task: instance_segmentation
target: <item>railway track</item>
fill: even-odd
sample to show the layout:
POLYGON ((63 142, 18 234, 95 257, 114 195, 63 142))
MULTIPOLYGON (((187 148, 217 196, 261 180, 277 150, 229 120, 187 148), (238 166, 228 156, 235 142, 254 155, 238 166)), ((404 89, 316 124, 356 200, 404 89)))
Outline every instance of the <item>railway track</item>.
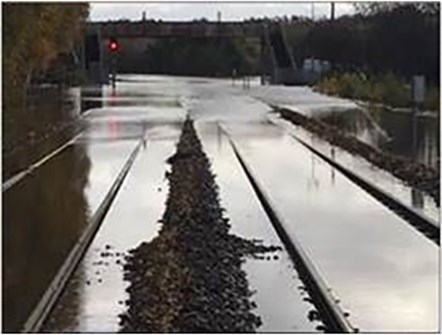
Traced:
MULTIPOLYGON (((219 129, 225 134, 241 167, 252 187, 260 203, 291 258, 306 288, 326 327, 326 331, 330 332, 349 333, 358 331, 347 319, 347 314, 340 308, 335 297, 331 294, 330 290, 299 242, 294 236, 287 233, 283 220, 276 210, 271 200, 261 186, 244 159, 229 134, 218 124, 219 129)), ((23 330, 25 332, 34 332, 38 331, 57 300, 75 268, 81 259, 90 242, 93 238, 126 176, 128 173, 143 142, 142 139, 130 156, 107 195, 92 219, 88 227, 69 255, 64 264, 30 317, 23 330)), ((395 213, 403 218, 428 238, 439 245, 439 227, 436 223, 410 208, 397 199, 381 190, 331 159, 297 137, 291 134, 289 135, 342 173, 353 182, 362 188, 395 213)))
POLYGON ((320 157, 343 174, 353 182, 363 189, 389 209, 394 213, 402 218, 423 235, 438 245, 440 245, 440 228, 436 221, 429 218, 403 203, 393 195, 386 192, 370 182, 330 158, 301 139, 290 133, 289 135, 315 154, 320 157))
POLYGON ((2 184, 2 193, 6 191, 21 181, 27 176, 46 163, 66 149, 75 143, 82 134, 83 133, 79 133, 70 140, 36 162, 30 165, 26 168, 17 173, 4 182, 2 184))
POLYGON ((54 277, 49 286, 25 323, 21 332, 28 333, 32 333, 39 332, 43 324, 51 311, 57 302, 76 267, 77 267, 101 225, 115 198, 131 168, 140 150, 141 146, 146 145, 143 137, 132 152, 98 208, 95 212, 90 221, 77 242, 71 250, 63 264, 54 277))
POLYGON ((218 125, 222 131, 227 137, 238 160, 264 210, 291 258, 315 305, 319 312, 328 332, 351 333, 358 332, 358 329, 353 327, 348 320, 346 315, 339 306, 336 299, 332 295, 325 282, 321 277, 310 259, 303 249, 300 243, 292 235, 290 238, 284 227, 283 221, 277 212, 269 197, 265 193, 249 167, 241 155, 233 141, 229 135, 222 127, 218 125))
MULTIPOLYGON (((16 173, 12 176, 2 183, 2 193, 5 192, 31 174, 37 169, 42 166, 56 156, 75 143, 85 132, 82 130, 72 138, 49 153, 35 162, 31 164, 27 167, 16 173)), ((85 119, 87 115, 89 115, 93 111, 92 109, 82 114, 81 119, 85 119)))

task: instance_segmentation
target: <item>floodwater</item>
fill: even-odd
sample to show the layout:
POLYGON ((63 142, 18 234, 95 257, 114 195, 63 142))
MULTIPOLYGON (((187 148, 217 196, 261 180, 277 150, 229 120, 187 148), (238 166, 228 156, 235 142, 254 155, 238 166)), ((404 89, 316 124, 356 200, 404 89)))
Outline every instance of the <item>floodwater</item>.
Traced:
POLYGON ((439 225, 439 204, 429 195, 415 188, 409 186, 403 181, 394 176, 389 172, 381 169, 377 167, 370 162, 359 156, 353 155, 346 151, 334 146, 300 127, 295 126, 290 122, 272 115, 268 118, 286 130, 288 134, 291 134, 309 144, 329 158, 348 168, 359 176, 370 182, 410 207, 431 219, 439 225))
MULTIPOLYGON (((70 145, 60 154, 57 160, 51 160, 39 169, 28 175, 25 182, 21 179, 13 188, 3 193, 2 208, 2 255, 3 273, 2 280, 3 331, 17 331, 49 284, 52 277, 87 223, 89 207, 83 191, 87 186, 89 173, 93 164, 87 153, 87 144, 70 145)), ((10 109, 3 110, 2 167, 3 182, 17 172, 36 161, 73 137, 75 128, 68 125, 80 114, 79 97, 79 88, 74 88, 64 91, 54 85, 29 89, 26 101, 28 108, 24 109, 9 105, 10 109)))
POLYGON ((3 194, 3 305, 5 329, 17 329, 38 301, 79 236, 110 188, 111 185, 135 146, 137 142, 99 143, 88 143, 84 141, 79 141, 63 151, 3 194))
MULTIPOLYGON (((240 166, 227 137, 223 134, 215 123, 201 123, 197 125, 197 130, 206 152, 212 164, 213 170, 216 176, 216 181, 220 188, 221 207, 225 208, 231 224, 231 233, 250 239, 260 239, 267 245, 282 245, 275 231, 255 195, 253 190, 240 166)), ((299 279, 288 255, 285 250, 279 254, 278 259, 264 260, 246 259, 245 269, 250 288, 256 292, 251 299, 257 303, 256 314, 261 316, 263 324, 257 331, 261 332, 313 332, 320 322, 309 321, 308 313, 316 309, 308 302, 303 300, 306 296, 304 291, 299 289, 304 285, 299 279)))
MULTIPOLYGON (((121 138, 127 138, 141 129, 145 129, 146 145, 137 158, 113 205, 89 249, 43 328, 47 332, 115 332, 119 330, 119 316, 125 309, 124 301, 128 298, 125 288, 129 285, 123 279, 123 255, 143 241, 147 242, 156 236, 159 226, 157 222, 163 214, 168 187, 164 174, 167 168, 165 161, 174 152, 185 110, 170 103, 170 98, 161 97, 165 105, 158 105, 159 96, 151 93, 147 97, 153 97, 153 104, 139 92, 133 92, 123 86, 114 95, 114 99, 104 96, 104 108, 93 110, 88 116, 89 124, 87 137, 94 141, 109 137, 111 133, 102 124, 110 120, 117 125, 121 138), (128 105, 128 96, 135 96, 133 106, 128 105)), ((282 331, 315 332, 320 321, 309 321, 309 313, 314 309, 311 303, 303 300, 307 294, 299 288, 302 284, 285 251, 275 260, 247 260, 245 268, 252 290, 257 290, 252 299, 257 303, 256 313, 261 316, 263 324, 259 331, 282 331)), ((241 170, 226 138, 222 136, 224 150, 221 152, 214 150, 219 140, 214 136, 213 129, 218 129, 214 122, 207 126, 205 122, 200 133, 203 144, 212 160, 214 171, 218 176, 217 180, 223 193, 223 204, 233 225, 232 232, 248 238, 258 238, 269 244, 281 244, 247 182, 244 174, 238 174, 236 179, 231 178, 241 170), (247 211, 238 204, 237 198, 248 199, 247 211), (251 228, 247 227, 251 219, 255 223, 251 228)), ((202 92, 201 104, 212 103, 202 92)), ((197 107, 191 113, 201 113, 201 108, 197 107)))
MULTIPOLYGON (((33 87, 29 89, 26 99, 26 109, 14 103, 9 103, 7 108, 2 112, 2 153, 3 157, 2 172, 3 179, 7 179, 31 163, 39 159, 73 137, 77 129, 81 126, 81 122, 74 122, 80 113, 80 105, 79 101, 80 89, 76 87, 64 90, 57 86, 50 85, 39 87, 33 87)), ((17 100, 22 101, 22 96, 17 100)))
POLYGON ((3 228, 2 232, 3 238, 3 281, 3 331, 17 331, 23 323, 49 284, 52 278, 85 227, 88 217, 88 204, 84 193, 88 180, 88 174, 91 167, 91 162, 83 145, 68 148, 57 159, 50 162, 28 178, 3 194, 3 228))
POLYGON ((439 122, 437 116, 430 113, 426 113, 420 112, 417 117, 413 117, 412 111, 395 111, 382 107, 372 106, 340 112, 336 112, 322 113, 318 118, 322 121, 333 125, 355 136, 365 142, 381 150, 409 158, 413 160, 435 168, 439 168, 440 152, 440 141, 439 122))
MULTIPOLYGON (((221 124, 235 142, 284 219, 287 231, 298 239, 327 284, 341 301, 342 307, 351 314, 349 320, 363 331, 438 331, 438 248, 406 223, 295 141, 284 129, 268 122, 269 104, 288 105, 308 113, 315 109, 328 110, 354 109, 354 103, 319 95, 307 88, 258 86, 255 82, 248 91, 228 80, 164 76, 120 75, 116 90, 107 86, 79 88, 72 97, 77 115, 81 106, 81 132, 75 141, 3 193, 3 331, 18 331, 37 303, 84 228, 98 208, 135 147, 142 141, 142 146, 112 205, 95 237, 43 327, 46 332, 118 332, 118 315, 125 310, 126 288, 122 270, 123 256, 142 241, 149 241, 156 236, 168 189, 165 160, 174 152, 184 118, 189 115, 197 121, 197 129, 210 160, 220 188, 221 203, 231 221, 233 233, 249 238, 258 238, 269 244, 281 244, 234 155, 226 135, 220 132, 217 124, 221 124)), ((309 321, 308 314, 314 307, 306 301, 301 282, 286 253, 282 252, 277 260, 247 260, 244 265, 251 288, 257 291, 252 297, 263 322, 259 331, 315 332, 319 323, 309 321)), ((66 141, 74 137, 73 131, 66 136, 66 141)), ((382 171, 371 171, 372 175, 382 175, 382 171)))
POLYGON ((350 322, 362 331, 397 331, 437 331, 439 318, 438 307, 439 285, 438 279, 439 263, 439 249, 434 243, 418 233, 377 201, 285 133, 270 123, 251 125, 228 124, 224 127, 238 147, 255 176, 261 183, 285 221, 286 231, 298 239, 334 293, 342 301, 341 306, 350 313, 350 322))
POLYGON ((128 251, 144 241, 148 242, 155 237, 160 226, 158 221, 162 214, 167 194, 167 184, 164 174, 166 167, 166 159, 173 154, 180 131, 180 124, 165 126, 153 127, 147 133, 147 140, 146 145, 139 154, 129 174, 94 240, 84 258, 77 269, 43 329, 48 332, 117 332, 119 328, 119 320, 118 315, 123 312, 125 307, 124 301, 129 298, 125 290, 128 285, 123 279, 122 265, 124 261, 123 257, 128 251))

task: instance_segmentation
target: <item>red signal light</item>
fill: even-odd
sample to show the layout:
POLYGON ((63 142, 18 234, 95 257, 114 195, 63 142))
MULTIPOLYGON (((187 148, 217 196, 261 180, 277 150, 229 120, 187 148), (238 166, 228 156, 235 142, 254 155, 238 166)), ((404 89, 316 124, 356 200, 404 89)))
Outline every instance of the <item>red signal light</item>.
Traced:
POLYGON ((111 52, 114 52, 118 50, 119 49, 119 45, 117 41, 115 40, 110 40, 108 44, 108 47, 111 52))

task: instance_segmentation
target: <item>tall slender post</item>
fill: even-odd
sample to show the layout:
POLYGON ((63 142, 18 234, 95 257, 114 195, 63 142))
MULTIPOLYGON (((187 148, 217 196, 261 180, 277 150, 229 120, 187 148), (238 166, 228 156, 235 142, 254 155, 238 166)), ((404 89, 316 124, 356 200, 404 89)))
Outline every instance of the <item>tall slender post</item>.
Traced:
POLYGON ((117 52, 119 48, 119 44, 116 38, 111 38, 108 43, 108 49, 110 53, 110 57, 111 75, 111 83, 113 88, 115 88, 116 82, 116 71, 117 61, 116 56, 117 58, 117 52))
POLYGON ((264 44, 265 42, 263 37, 261 34, 260 39, 260 69, 261 75, 260 77, 261 85, 264 85, 265 83, 265 73, 264 54, 265 50, 264 48, 264 44))
POLYGON ((311 18, 313 22, 315 19, 315 11, 314 4, 316 3, 312 2, 311 5, 311 18))
MULTIPOLYGON (((412 113, 411 117, 412 143, 412 158, 416 163, 419 159, 418 154, 418 117, 420 108, 423 103, 424 99, 424 80, 422 76, 414 76, 412 83, 412 113)), ((416 208, 424 208, 424 199, 421 191, 413 187, 411 190, 412 205, 416 208)))
POLYGON ((115 53, 112 53, 111 56, 111 82, 112 88, 115 88, 116 86, 116 58, 115 53))
POLYGON ((424 76, 417 75, 419 76, 413 76, 412 87, 412 142, 413 158, 417 160, 418 131, 418 117, 419 111, 423 105, 425 98, 425 80, 424 76))

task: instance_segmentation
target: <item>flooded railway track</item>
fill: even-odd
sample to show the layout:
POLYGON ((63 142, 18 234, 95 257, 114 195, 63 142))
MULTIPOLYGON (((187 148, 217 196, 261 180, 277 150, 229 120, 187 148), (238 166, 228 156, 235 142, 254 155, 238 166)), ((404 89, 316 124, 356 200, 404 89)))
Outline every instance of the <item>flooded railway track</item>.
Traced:
POLYGON ((145 139, 141 139, 130 155, 123 167, 112 184, 105 197, 91 218, 87 226, 63 263, 47 289, 27 320, 21 332, 30 333, 34 333, 39 331, 47 317, 57 302, 72 274, 75 270, 91 243, 111 206, 126 177, 134 162, 141 147, 144 143, 145 139))
MULTIPOLYGON (((83 134, 85 132, 81 131, 72 138, 61 145, 57 148, 53 149, 52 151, 20 171, 15 173, 5 181, 2 181, 2 192, 6 191, 21 181, 26 177, 34 172, 39 168, 61 153, 66 149, 71 146, 75 144, 83 134)), ((85 118, 94 110, 89 110, 81 115, 81 119, 85 118)))
POLYGON ((376 186, 330 158, 301 139, 292 134, 291 136, 317 155, 323 159, 338 170, 352 181, 370 194, 393 212, 402 218, 417 230, 438 245, 440 245, 440 228, 437 222, 408 206, 391 194, 382 190, 376 186))
MULTIPOLYGON (((258 196, 269 218, 270 222, 274 223, 276 230, 288 253, 292 257, 292 261, 296 266, 297 271, 301 280, 307 289, 306 290, 311 298, 306 298, 317 308, 319 315, 311 318, 324 322, 326 331, 353 332, 355 329, 351 327, 343 313, 337 305, 334 298, 331 296, 322 280, 315 271, 313 264, 309 261, 303 252, 298 242, 294 242, 285 234, 281 232, 281 225, 277 226, 275 222, 275 214, 268 209, 268 203, 263 203, 259 193, 258 196)), ((64 271, 63 282, 50 285, 56 287, 55 293, 50 289, 51 299, 43 299, 30 319, 25 327, 25 331, 38 331, 57 299, 61 294, 64 286, 68 280, 80 258, 84 253, 94 234, 90 234, 88 240, 84 239, 80 239, 82 251, 77 253, 76 261, 71 263, 68 271, 64 271)), ((122 173, 127 173, 140 146, 140 143, 132 154, 122 173)), ((256 252, 266 252, 267 248, 259 245, 252 247, 256 248, 256 252)), ((244 242, 246 249, 251 248, 248 244, 244 242)), ((137 320, 137 326, 128 326, 131 327, 141 327, 137 320)), ((267 250, 278 250, 274 247, 271 247, 267 250)), ((252 187, 257 186, 251 181, 252 187)), ((309 315, 315 312, 310 310, 309 315)), ((101 220, 105 213, 100 216, 101 220)), ((317 330, 324 329, 319 327, 317 330)), ((95 229, 99 228, 96 225, 95 229)), ((306 312, 305 317, 308 317, 306 312)))
MULTIPOLYGON (((401 295, 402 288, 396 287, 385 278, 402 278, 395 269, 411 269, 410 264, 406 257, 389 259, 391 269, 386 268, 382 270, 385 261, 377 258, 376 254, 383 250, 388 258, 404 248, 410 248, 425 255, 418 264, 437 264, 437 242, 431 239, 425 242, 426 235, 422 237, 413 228, 403 224, 404 218, 388 210, 384 202, 379 203, 377 198, 370 200, 372 194, 316 152, 312 151, 291 138, 279 127, 272 124, 262 123, 258 126, 223 124, 223 133, 229 140, 242 167, 285 246, 291 249, 290 255, 304 274, 304 282, 309 284, 312 298, 317 299, 318 308, 329 322, 329 327, 341 332, 347 321, 347 310, 352 314, 347 330, 352 331, 364 331, 389 328, 378 328, 380 324, 388 325, 388 320, 380 321, 379 307, 384 299, 370 301, 366 293, 380 288, 390 290, 393 297, 397 294, 401 295), (307 162, 310 157, 315 163, 312 167, 312 176, 323 174, 319 170, 331 169, 331 190, 323 184, 320 192, 303 191, 305 181, 308 180, 303 162, 307 162), (334 195, 330 191, 337 192, 344 191, 347 197, 355 199, 349 202, 348 206, 356 205, 353 210, 328 214, 334 195), (335 299, 327 293, 330 288, 339 296, 339 306, 335 306, 335 299), (309 259, 302 264, 302 251, 301 244, 305 249, 309 259), (316 265, 318 270, 311 271, 304 263, 316 265), (379 271, 371 273, 371 268, 375 263, 379 271), (356 264, 368 263, 367 269, 362 268, 356 264), (372 276, 372 283, 366 282, 365 276, 372 276), (284 164, 271 164, 284 158, 284 164), (314 273, 319 272, 324 280, 318 279, 314 273), (328 283, 317 286, 313 283, 320 281, 328 283), (364 220, 357 216, 358 211, 365 216, 364 220), (354 282, 359 284, 354 287, 346 285, 354 282), (289 156, 298 157, 297 161, 288 158, 289 156), (254 127, 263 128, 259 133, 254 127), (377 319, 378 325, 370 324, 377 319)), ((416 274, 417 286, 427 289, 428 278, 424 275, 416 274)), ((422 298, 422 302, 428 303, 432 300, 427 291, 422 298)), ((432 277, 432 289, 437 288, 436 277, 432 277)), ((392 311, 401 306, 392 306, 392 311)))
POLYGON ((122 332, 254 332, 261 323, 259 316, 253 314, 253 304, 246 274, 242 268, 242 259, 278 251, 280 247, 262 244, 230 234, 228 220, 222 213, 215 182, 209 163, 194 129, 192 121, 186 119, 175 154, 167 159, 172 171, 166 173, 170 184, 166 207, 161 221, 162 225, 158 235, 151 242, 143 243, 131 252, 125 267, 125 278, 130 282, 129 291, 128 310, 122 316, 122 332))
MULTIPOLYGON (((270 199, 251 171, 228 132, 217 124, 221 131, 228 139, 234 153, 268 218, 286 249, 311 299, 319 314, 318 319, 324 323, 326 331, 339 332, 355 332, 359 330, 352 326, 348 320, 348 314, 343 312, 336 299, 331 293, 326 282, 319 274, 315 267, 314 263, 305 252, 301 244, 293 235, 289 235, 285 229, 282 217, 278 214, 270 199)), ((140 142, 135 148, 108 194, 92 220, 95 224, 90 224, 83 235, 88 237, 81 238, 61 269, 62 275, 58 275, 33 313, 24 328, 26 332, 38 331, 40 327, 63 291, 63 288, 91 241, 119 188, 129 170, 142 143, 140 142)), ((329 163, 320 153, 310 149, 318 156, 325 159, 329 163)), ((345 169, 342 174, 347 175, 345 169)), ((357 181, 350 179, 359 185, 357 181)))
POLYGON ((286 131, 288 135, 296 141, 300 143, 313 153, 325 161, 339 171, 354 183, 363 189, 381 203, 387 208, 400 217, 427 238, 439 246, 440 244, 440 225, 433 215, 428 215, 429 213, 418 210, 412 206, 413 204, 405 201, 403 196, 401 197, 387 190, 387 188, 374 182, 362 174, 346 167, 342 161, 338 161, 333 155, 329 156, 323 146, 310 143, 306 137, 301 135, 294 129, 292 125, 288 125, 277 118, 269 117, 269 121, 277 127, 280 127, 286 131))
MULTIPOLYGON (((90 151, 92 170, 84 169, 93 191, 85 187, 82 191, 91 213, 83 232, 73 239, 74 250, 67 257, 61 256, 62 269, 46 291, 48 280, 43 287, 46 293, 25 326, 25 331, 62 332, 116 332, 122 330, 119 316, 127 314, 129 309, 128 281, 123 280, 123 267, 131 257, 127 252, 142 243, 150 245, 169 239, 161 237, 163 226, 156 221, 166 209, 168 180, 163 176, 167 168, 166 161, 175 151, 182 124, 179 114, 195 114, 195 129, 216 181, 212 186, 220 193, 219 206, 229 219, 229 231, 236 238, 271 246, 284 246, 270 256, 244 257, 239 268, 246 273, 237 276, 242 286, 246 282, 250 289, 251 301, 241 300, 245 322, 233 317, 236 329, 264 332, 334 332, 428 330, 435 329, 437 306, 437 255, 439 227, 432 220, 410 210, 404 204, 352 175, 340 160, 335 164, 320 150, 315 151, 290 137, 279 127, 268 123, 266 113, 259 114, 251 101, 238 96, 230 110, 244 109, 246 122, 236 120, 233 114, 226 117, 224 113, 230 97, 217 97, 214 91, 195 93, 195 103, 202 105, 179 109, 166 118, 154 119, 155 111, 140 108, 103 110, 98 113, 88 136, 78 139, 62 156, 80 146, 90 151), (139 131, 149 132, 147 149, 143 150, 135 135, 139 131), (129 119, 138 125, 136 131, 127 125, 129 119), (403 222, 407 219, 423 233, 403 222), (419 306, 419 313, 411 314, 414 306, 419 306), (261 319, 262 323, 250 316, 249 311, 261 319), (216 106, 224 106, 222 111, 216 111, 216 106), (146 120, 151 123, 146 131, 146 120), (392 212, 385 207, 394 207, 392 212)), ((191 297, 184 300, 188 319, 198 315, 198 321, 181 320, 197 329, 211 329, 210 322, 217 323, 220 329, 225 326, 208 313, 220 298, 204 288, 205 280, 184 290, 191 297), (203 313, 191 311, 194 302, 203 313)), ((20 180, 37 179, 40 172, 52 173, 50 161, 57 161, 55 154, 6 185, 6 196, 26 194, 26 180, 13 188, 20 180)), ((210 239, 204 239, 194 225, 189 233, 185 225, 175 222, 183 235, 200 243, 198 252, 187 248, 196 263, 200 262, 206 247, 214 254, 210 239)), ((227 292, 228 308, 212 309, 228 319, 237 304, 227 292)), ((184 252, 162 248, 156 260, 178 255, 182 260, 184 252)), ((176 290, 175 281, 168 277, 177 267, 167 270, 167 264, 159 264, 172 290, 176 290)), ((210 282, 211 270, 203 267, 197 271, 210 282)), ((180 310, 174 307, 166 314, 166 320, 180 310)), ((164 304, 147 308, 155 314, 164 304)), ((139 288, 139 295, 156 295, 139 288)), ((192 198, 192 194, 183 191, 185 200, 192 198)), ((210 260, 216 268, 217 258, 210 260)), ((163 282, 159 275, 156 284, 163 282)), ((192 166, 192 159, 184 158, 192 166)), ((169 109, 158 111, 161 115, 169 109)), ((237 265, 238 258, 231 261, 237 265)))
POLYGON ((75 143, 81 135, 80 133, 70 140, 42 158, 36 162, 30 165, 26 168, 15 174, 6 181, 2 183, 2 192, 6 191, 22 180, 37 169, 42 166, 63 151, 67 148, 75 143))
MULTIPOLYGON (((239 152, 231 138, 229 136, 229 141, 243 169, 257 196, 286 249, 291 257, 314 303, 320 314, 320 319, 324 322, 327 332, 342 333, 349 333, 358 331, 349 322, 346 315, 337 304, 337 299, 332 296, 326 284, 319 274, 314 265, 305 252, 299 242, 293 236, 289 236, 284 227, 283 221, 274 208, 268 196, 266 195, 239 152)), ((226 136, 229 135, 225 132, 226 136)))

